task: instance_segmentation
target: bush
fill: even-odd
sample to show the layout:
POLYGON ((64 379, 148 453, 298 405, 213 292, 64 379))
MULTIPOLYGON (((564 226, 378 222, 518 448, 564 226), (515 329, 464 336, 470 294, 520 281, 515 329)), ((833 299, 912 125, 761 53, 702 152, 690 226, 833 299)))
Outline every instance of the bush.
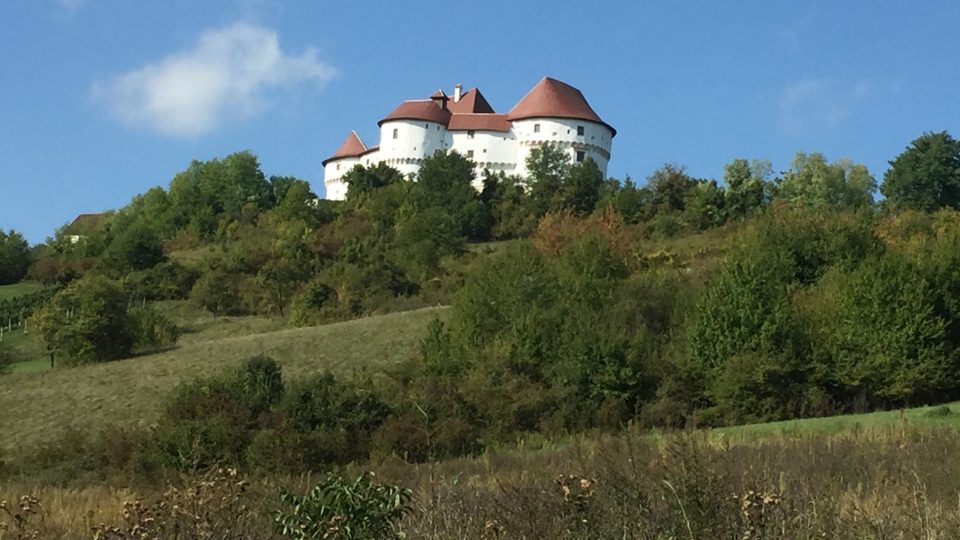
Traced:
POLYGON ((372 474, 362 474, 351 482, 338 475, 330 475, 300 498, 285 490, 281 495, 281 500, 289 509, 277 510, 274 514, 274 521, 280 534, 285 537, 301 540, 314 539, 347 540, 356 539, 371 540, 399 539, 407 537, 399 530, 399 521, 411 510, 410 501, 412 494, 410 490, 396 486, 377 483, 372 480, 372 474))
POLYGON ((190 295, 191 301, 199 307, 208 311, 216 316, 225 315, 241 315, 247 312, 243 302, 242 291, 238 277, 219 270, 212 270, 198 279, 191 290, 190 295))
POLYGON ((147 306, 131 311, 136 337, 136 347, 141 350, 151 350, 173 346, 179 338, 180 330, 175 324, 151 306, 147 306))

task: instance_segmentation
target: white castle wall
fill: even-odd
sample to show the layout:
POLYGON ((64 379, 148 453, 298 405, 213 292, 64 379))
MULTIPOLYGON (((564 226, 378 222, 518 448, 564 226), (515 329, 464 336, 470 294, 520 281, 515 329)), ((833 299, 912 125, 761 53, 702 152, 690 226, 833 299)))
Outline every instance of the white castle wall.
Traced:
POLYGON ((488 169, 494 172, 503 172, 509 175, 514 173, 517 163, 517 151, 516 140, 512 132, 480 131, 458 131, 450 131, 450 148, 474 161, 476 165, 474 187, 482 190, 483 170, 488 169))
POLYGON ((513 121, 512 128, 517 140, 516 174, 522 177, 526 176, 526 160, 531 150, 545 143, 550 143, 558 146, 567 152, 572 162, 576 163, 577 151, 584 151, 584 158, 589 157, 593 159, 605 177, 610 154, 613 132, 606 126, 595 122, 573 119, 549 118, 535 118, 513 121), (581 137, 578 133, 578 129, 582 125, 584 133, 581 137))
POLYGON ((589 121, 557 118, 536 118, 513 121, 510 132, 482 131, 449 131, 442 124, 420 120, 390 120, 381 125, 379 150, 356 157, 341 158, 327 163, 324 169, 326 199, 343 200, 346 194, 346 185, 340 178, 357 164, 368 166, 383 162, 399 171, 406 176, 416 174, 423 160, 439 150, 454 150, 476 162, 476 178, 474 185, 478 190, 482 188, 482 173, 485 168, 497 172, 526 177, 526 160, 531 150, 545 143, 554 144, 565 150, 575 164, 578 150, 584 152, 584 157, 592 158, 605 176, 610 155, 613 132, 605 125, 589 121), (583 127, 583 135, 578 135, 578 127, 583 127))
POLYGON ((438 123, 420 120, 393 120, 382 123, 380 131, 380 139, 379 160, 395 168, 405 175, 414 174, 418 171, 423 159, 434 154, 438 150, 446 150, 448 145, 446 140, 447 132, 446 127, 438 123))

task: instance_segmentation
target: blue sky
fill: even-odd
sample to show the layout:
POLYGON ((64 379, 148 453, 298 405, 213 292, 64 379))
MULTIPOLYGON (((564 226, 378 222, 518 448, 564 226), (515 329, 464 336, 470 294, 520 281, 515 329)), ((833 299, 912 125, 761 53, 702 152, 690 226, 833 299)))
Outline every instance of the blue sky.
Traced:
POLYGON ((376 121, 405 99, 426 97, 438 87, 478 86, 496 109, 505 112, 546 74, 580 88, 596 111, 618 130, 608 174, 642 181, 664 162, 682 164, 696 177, 720 178, 724 164, 737 157, 769 159, 777 171, 786 169, 795 151, 822 152, 832 159, 847 157, 867 165, 879 182, 890 160, 923 132, 947 130, 959 137, 960 42, 955 38, 960 2, 825 1, 624 2, 414 2, 245 1, 7 0, 0 2, 0 228, 18 230, 37 243, 77 214, 116 208, 153 186, 164 185, 193 159, 209 159, 247 148, 259 156, 265 173, 302 177, 323 193, 321 161, 355 128, 368 144, 376 144, 376 121))

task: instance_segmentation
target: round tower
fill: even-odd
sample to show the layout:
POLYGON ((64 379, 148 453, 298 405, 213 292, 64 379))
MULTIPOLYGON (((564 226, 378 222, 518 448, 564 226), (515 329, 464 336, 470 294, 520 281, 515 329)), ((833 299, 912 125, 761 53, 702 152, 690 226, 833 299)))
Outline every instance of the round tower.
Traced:
POLYGON ((566 152, 573 164, 591 158, 605 175, 611 153, 612 139, 616 134, 616 130, 601 119, 591 107, 579 90, 560 81, 545 77, 507 114, 507 119, 511 121, 517 142, 517 174, 526 177, 526 160, 532 149, 547 143, 555 145, 566 152))

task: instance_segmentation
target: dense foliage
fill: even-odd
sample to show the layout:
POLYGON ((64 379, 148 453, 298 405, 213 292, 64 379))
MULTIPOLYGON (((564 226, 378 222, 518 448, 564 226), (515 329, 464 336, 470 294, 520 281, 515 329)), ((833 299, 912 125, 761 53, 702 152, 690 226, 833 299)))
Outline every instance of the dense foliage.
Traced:
POLYGON ((437 303, 453 303, 450 319, 434 321, 411 360, 374 380, 317 375, 301 381, 282 381, 279 366, 267 358, 252 359, 238 372, 177 388, 155 429, 141 435, 143 454, 127 458, 142 468, 189 470, 225 463, 272 471, 320 470, 373 456, 419 461, 471 454, 528 434, 615 430, 634 422, 646 426, 714 426, 939 402, 960 397, 960 217, 949 201, 915 204, 935 171, 940 193, 949 192, 950 147, 948 134, 926 135, 894 163, 884 180, 888 203, 875 204, 876 183, 865 166, 802 152, 778 179, 767 162, 736 159, 724 168, 723 183, 691 177, 681 165, 667 164, 652 173, 644 186, 603 178, 593 161, 571 164, 565 152, 549 145, 531 150, 527 179, 486 172, 479 179, 467 157, 441 151, 425 161, 414 182, 385 165, 355 168, 346 175, 347 199, 339 204, 320 203, 301 179, 265 176, 249 152, 191 165, 164 190, 157 187, 106 219, 77 242, 65 240, 65 230, 45 246, 33 268, 36 277, 67 285, 32 316, 47 350, 75 363, 123 358, 146 348, 172 345, 179 331, 146 302, 185 298, 214 316, 273 315, 303 326, 437 303))
POLYGON ((15 283, 23 279, 27 274, 28 269, 32 261, 32 255, 27 242, 21 234, 13 230, 5 232, 0 228, 0 285, 15 283))

